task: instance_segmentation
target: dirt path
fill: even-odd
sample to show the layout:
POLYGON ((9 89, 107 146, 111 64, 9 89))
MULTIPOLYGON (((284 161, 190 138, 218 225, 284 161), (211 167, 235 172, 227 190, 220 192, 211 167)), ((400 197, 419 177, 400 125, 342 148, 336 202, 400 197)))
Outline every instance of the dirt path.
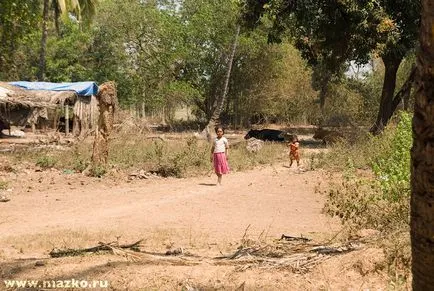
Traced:
MULTIPOLYGON (((343 269, 337 268, 330 260, 311 273, 300 275, 285 271, 256 269, 239 272, 232 266, 212 266, 205 262, 193 266, 151 262, 132 263, 119 256, 110 255, 88 256, 46 260, 48 251, 54 248, 95 246, 99 241, 112 241, 131 242, 144 237, 144 247, 149 251, 163 252, 167 249, 181 247, 191 253, 210 256, 233 252, 243 236, 263 241, 280 238, 281 234, 311 237, 318 240, 330 237, 340 229, 339 223, 321 213, 324 199, 314 191, 322 176, 316 172, 299 172, 281 165, 245 172, 233 173, 224 177, 223 186, 215 186, 215 176, 183 179, 155 179, 116 183, 56 172, 29 172, 26 179, 16 176, 9 202, 0 204, 0 277, 11 279, 21 279, 84 278, 109 280, 112 289, 133 290, 140 288, 156 288, 162 290, 197 288, 212 290, 221 288, 234 289, 243 284, 245 290, 269 289, 294 290, 342 288, 344 290, 385 285, 378 277, 365 277, 347 266, 343 269), (35 267, 35 260, 44 260, 43 266, 35 267)), ((368 251, 364 256, 373 257, 368 251)))

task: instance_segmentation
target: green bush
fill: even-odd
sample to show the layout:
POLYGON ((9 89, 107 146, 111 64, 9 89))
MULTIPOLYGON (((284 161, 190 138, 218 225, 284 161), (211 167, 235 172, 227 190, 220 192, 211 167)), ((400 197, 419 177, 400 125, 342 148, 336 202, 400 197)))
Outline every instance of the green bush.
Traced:
MULTIPOLYGON (((397 118, 396 127, 393 123, 379 136, 371 137, 350 147, 339 145, 333 148, 323 159, 322 164, 330 160, 334 161, 339 160, 340 169, 342 173, 342 183, 331 183, 328 193, 328 199, 325 210, 332 215, 338 215, 344 223, 349 224, 354 228, 374 228, 387 232, 393 224, 393 229, 408 226, 410 185, 410 149, 412 144, 411 125, 411 115, 407 113, 400 113, 397 118)), ((316 163, 321 164, 321 161, 316 163)))
POLYGON ((57 161, 54 157, 46 155, 44 155, 37 158, 36 165, 37 165, 45 169, 47 168, 51 168, 55 166, 57 162, 57 161))
POLYGON ((93 177, 97 177, 100 178, 104 176, 107 172, 107 170, 105 166, 101 165, 95 165, 97 166, 92 166, 90 169, 89 176, 93 177))
POLYGON ((0 181, 0 190, 6 190, 8 186, 8 182, 6 181, 0 181))
POLYGON ((330 173, 332 182, 326 192, 328 198, 324 209, 328 214, 339 217, 344 225, 348 227, 351 236, 357 230, 368 228, 378 230, 382 233, 380 245, 384 250, 386 256, 385 263, 394 284, 401 280, 405 281, 408 277, 410 265, 410 242, 408 236, 410 210, 409 206, 410 188, 410 149, 412 144, 411 115, 407 113, 400 113, 397 118, 398 122, 392 122, 381 135, 367 139, 362 143, 358 143, 351 147, 338 146, 333 148, 330 153, 323 157, 322 164, 327 163, 331 157, 340 157, 340 169, 344 172, 340 177, 336 177, 336 172, 330 173))
POLYGON ((362 229, 376 229, 384 233, 400 230, 406 230, 408 225, 409 213, 409 206, 408 199, 399 199, 392 201, 384 198, 382 188, 378 181, 371 178, 354 176, 351 178, 348 176, 340 183, 333 184, 328 191, 328 198, 324 209, 329 215, 339 217, 344 225, 348 226, 353 232, 362 229))
POLYGON ((399 115, 399 121, 395 130, 394 128, 390 145, 379 157, 375 157, 372 163, 372 169, 380 182, 383 192, 387 197, 387 199, 396 201, 402 196, 409 196, 410 192, 410 151, 412 143, 411 115, 404 112, 399 115))

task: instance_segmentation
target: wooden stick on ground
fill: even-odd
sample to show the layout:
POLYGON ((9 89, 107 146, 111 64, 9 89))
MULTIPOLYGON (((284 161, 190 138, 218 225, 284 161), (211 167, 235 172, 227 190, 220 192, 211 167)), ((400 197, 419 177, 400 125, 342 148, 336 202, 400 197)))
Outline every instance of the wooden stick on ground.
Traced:
POLYGON ((120 249, 130 249, 134 251, 140 251, 138 248, 140 244, 143 240, 140 240, 136 242, 131 244, 121 245, 116 245, 116 243, 110 243, 108 244, 100 242, 98 246, 90 247, 91 248, 77 249, 54 249, 49 253, 51 257, 55 258, 59 257, 72 256, 76 256, 84 254, 84 253, 104 251, 113 251, 113 247, 120 249))
POLYGON ((302 241, 304 242, 311 241, 311 239, 306 238, 302 236, 300 237, 286 236, 288 235, 282 234, 281 239, 281 240, 294 241, 302 241))

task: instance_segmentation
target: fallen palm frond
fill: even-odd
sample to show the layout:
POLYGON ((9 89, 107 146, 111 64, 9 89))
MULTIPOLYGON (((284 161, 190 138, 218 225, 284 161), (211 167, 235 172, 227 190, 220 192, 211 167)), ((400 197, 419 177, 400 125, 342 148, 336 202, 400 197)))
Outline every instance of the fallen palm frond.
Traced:
POLYGON ((282 235, 282 238, 272 244, 263 245, 249 240, 244 240, 244 244, 238 247, 237 251, 232 254, 213 258, 220 261, 220 264, 232 264, 239 265, 236 269, 242 271, 253 267, 266 268, 279 268, 289 269, 294 272, 304 273, 330 257, 346 253, 361 248, 361 245, 356 243, 348 243, 344 245, 334 246, 328 246, 309 243, 310 239, 302 237, 294 237, 282 235))
POLYGON ((320 245, 311 243, 309 239, 301 237, 293 237, 285 236, 285 238, 276 241, 271 244, 262 244, 249 240, 243 239, 243 243, 234 253, 217 257, 208 257, 190 254, 189 252, 185 252, 183 248, 177 248, 164 253, 148 252, 140 249, 141 240, 131 244, 121 245, 117 243, 101 243, 97 246, 89 248, 81 249, 54 250, 50 252, 50 257, 76 256, 91 252, 96 253, 103 251, 109 251, 128 260, 135 262, 144 262, 158 264, 185 265, 195 265, 205 262, 212 265, 229 265, 236 266, 235 271, 243 271, 250 268, 279 269, 284 269, 299 273, 305 273, 317 265, 331 257, 347 253, 361 248, 362 245, 354 242, 343 245, 333 246, 320 245))
POLYGON ((60 257, 71 256, 75 256, 82 255, 86 253, 93 253, 103 251, 113 251, 114 248, 119 249, 129 249, 135 251, 140 251, 139 248, 140 245, 143 240, 140 240, 134 243, 124 245, 120 245, 116 242, 106 243, 99 242, 98 246, 88 248, 78 249, 53 249, 49 254, 50 256, 55 258, 60 257))

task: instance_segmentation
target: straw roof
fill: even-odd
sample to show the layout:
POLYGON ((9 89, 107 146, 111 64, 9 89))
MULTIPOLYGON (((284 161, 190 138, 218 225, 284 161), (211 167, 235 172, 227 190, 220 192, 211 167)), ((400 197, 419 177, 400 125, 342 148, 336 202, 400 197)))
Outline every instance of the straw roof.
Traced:
POLYGON ((59 105, 62 105, 66 103, 73 104, 77 98, 77 94, 73 91, 56 91, 34 90, 28 90, 15 86, 9 84, 4 82, 0 82, 0 105, 7 105, 14 106, 14 105, 31 108, 53 108, 59 105))

